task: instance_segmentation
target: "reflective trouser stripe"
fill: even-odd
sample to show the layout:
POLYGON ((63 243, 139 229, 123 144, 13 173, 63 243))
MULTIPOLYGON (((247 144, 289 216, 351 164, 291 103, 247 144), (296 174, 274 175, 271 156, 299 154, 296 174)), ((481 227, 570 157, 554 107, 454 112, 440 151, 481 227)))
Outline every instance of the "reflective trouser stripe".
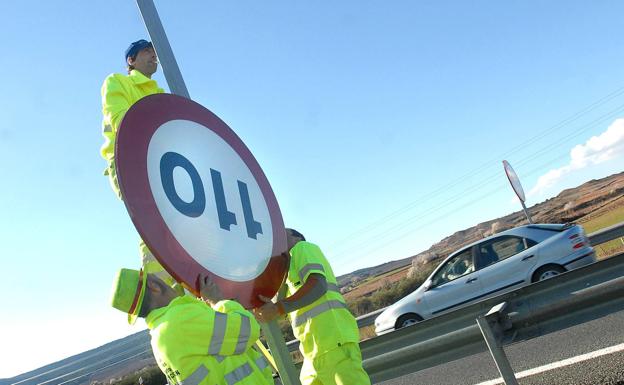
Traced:
POLYGON ((142 266, 145 272, 149 274, 153 274, 162 280, 169 286, 173 287, 179 294, 183 295, 184 293, 183 289, 155 258, 144 242, 141 239, 139 247, 142 259, 142 266), (175 285, 180 286, 176 289, 175 285))
POLYGON ((241 316, 241 323, 239 335, 237 344, 235 350, 234 354, 241 354, 245 352, 250 336, 251 332, 251 322, 248 316, 241 316))
POLYGON ((175 282, 172 278, 157 261, 153 260, 148 260, 144 257, 143 264, 143 268, 146 273, 155 275, 156 276, 167 283, 169 286, 174 282, 175 282))
POLYGON ((269 363, 267 359, 263 356, 257 358, 255 362, 258 369, 262 371, 263 370, 269 366, 269 363))
POLYGON ((225 375, 225 380, 227 381, 228 385, 232 385, 243 380, 243 379, 252 374, 252 368, 249 363, 245 363, 237 368, 231 372, 225 375))
POLYGON ((208 376, 209 372, 209 371, 204 365, 200 365, 193 373, 180 383, 180 385, 198 385, 208 376))
POLYGON ((144 261, 143 266, 144 270, 148 273, 157 273, 164 270, 164 269, 157 261, 153 260, 147 260, 147 257, 144 261))
POLYGON ((326 311, 333 309, 340 309, 342 308, 347 309, 347 305, 339 300, 331 300, 320 304, 307 311, 295 316, 295 318, 293 322, 295 327, 297 327, 303 324, 308 320, 326 311))
POLYGON ((212 335, 209 347, 208 354, 211 355, 217 355, 221 350, 222 345, 225 338, 226 329, 227 323, 227 315, 219 312, 215 312, 215 316, 212 335))
POLYGON ((298 274, 301 281, 304 281, 304 279, 307 273, 311 270, 319 270, 324 272, 324 267, 320 264, 307 264, 300 270, 298 274))

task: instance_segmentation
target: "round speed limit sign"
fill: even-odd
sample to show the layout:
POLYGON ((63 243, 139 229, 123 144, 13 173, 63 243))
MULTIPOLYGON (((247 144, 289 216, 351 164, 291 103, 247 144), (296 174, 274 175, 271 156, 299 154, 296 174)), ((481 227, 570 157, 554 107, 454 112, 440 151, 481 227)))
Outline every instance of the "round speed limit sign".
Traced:
POLYGON ((250 151, 236 134, 218 117, 202 106, 188 99, 170 94, 158 94, 145 97, 131 107, 124 117, 118 132, 115 153, 119 184, 126 207, 138 232, 158 260, 169 273, 197 295, 196 283, 200 273, 210 275, 220 288, 226 298, 235 298, 247 308, 259 305, 258 295, 273 296, 281 284, 287 270, 287 248, 283 222, 277 201, 266 177, 250 151))

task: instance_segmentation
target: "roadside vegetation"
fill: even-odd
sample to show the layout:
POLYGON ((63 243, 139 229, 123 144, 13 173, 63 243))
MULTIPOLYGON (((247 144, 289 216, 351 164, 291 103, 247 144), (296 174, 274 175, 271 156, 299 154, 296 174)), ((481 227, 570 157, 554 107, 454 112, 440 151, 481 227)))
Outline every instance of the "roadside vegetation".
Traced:
MULTIPOLYGON (((578 223, 582 225, 586 232, 588 234, 624 221, 624 202, 619 202, 620 204, 613 207, 612 206, 593 214, 584 217, 577 221, 578 223)), ((624 239, 620 238, 594 247, 596 252, 597 259, 602 260, 614 255, 624 252, 624 239)))
POLYGON ((413 274, 402 279, 397 282, 393 282, 385 281, 380 288, 368 296, 365 296, 349 302, 348 305, 353 314, 357 317, 387 306, 397 301, 417 289, 424 281, 434 268, 434 264, 422 266, 424 267, 413 274))
MULTIPOLYGON (((154 365, 142 369, 132 374, 119 379, 114 380, 114 379, 109 382, 101 384, 111 385, 163 385, 168 383, 167 379, 158 366, 154 365)), ((96 382, 90 385, 100 385, 96 382)))

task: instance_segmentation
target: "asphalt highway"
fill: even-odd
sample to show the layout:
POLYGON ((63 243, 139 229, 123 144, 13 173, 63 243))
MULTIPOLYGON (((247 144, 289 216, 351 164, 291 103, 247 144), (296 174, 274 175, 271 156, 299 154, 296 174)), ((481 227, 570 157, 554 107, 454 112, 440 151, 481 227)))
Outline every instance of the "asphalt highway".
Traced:
MULTIPOLYGON (((521 385, 624 385, 624 311, 618 311, 607 316, 554 333, 530 340, 506 346, 505 351, 521 385)), ((493 360, 488 352, 469 357, 381 383, 385 385, 493 385, 504 383, 495 379, 500 377, 493 360)))

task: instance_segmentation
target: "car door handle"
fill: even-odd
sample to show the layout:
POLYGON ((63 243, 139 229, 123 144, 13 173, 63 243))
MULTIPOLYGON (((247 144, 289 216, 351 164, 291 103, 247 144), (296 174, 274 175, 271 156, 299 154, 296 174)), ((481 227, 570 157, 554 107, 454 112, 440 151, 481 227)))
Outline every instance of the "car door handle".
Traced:
POLYGON ((530 256, 526 256, 522 258, 522 261, 524 261, 534 257, 534 255, 528 255, 530 256))
POLYGON ((470 279, 469 279, 465 282, 468 284, 476 281, 478 279, 476 278, 472 278, 470 279))

